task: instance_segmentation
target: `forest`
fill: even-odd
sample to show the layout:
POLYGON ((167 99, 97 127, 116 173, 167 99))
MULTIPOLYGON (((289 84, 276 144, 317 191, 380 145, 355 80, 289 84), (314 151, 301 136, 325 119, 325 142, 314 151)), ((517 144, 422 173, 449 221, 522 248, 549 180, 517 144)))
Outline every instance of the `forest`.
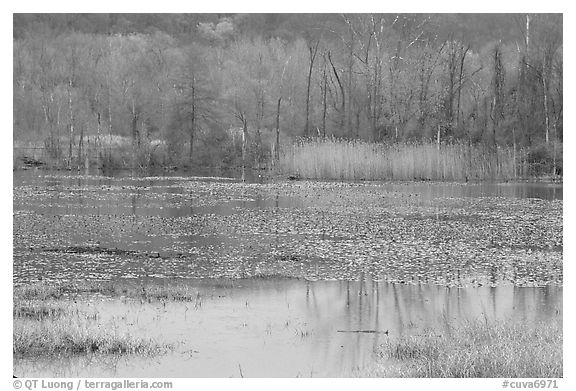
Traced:
POLYGON ((250 167, 267 167, 280 160, 292 144, 314 140, 356 141, 386 145, 467 145, 489 150, 514 150, 530 165, 532 174, 561 174, 563 129, 563 55, 562 14, 13 14, 13 141, 15 161, 35 156, 42 162, 73 169, 95 164, 101 167, 236 167, 244 162, 250 167))

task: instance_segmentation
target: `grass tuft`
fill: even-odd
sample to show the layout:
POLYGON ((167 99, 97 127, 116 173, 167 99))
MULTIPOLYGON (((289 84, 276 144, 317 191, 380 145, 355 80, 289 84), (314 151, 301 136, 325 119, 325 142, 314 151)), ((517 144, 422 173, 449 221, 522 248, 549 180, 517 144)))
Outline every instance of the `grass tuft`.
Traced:
POLYGON ((15 321, 13 335, 13 352, 16 357, 35 356, 48 356, 66 354, 72 355, 77 354, 97 353, 102 354, 135 354, 152 355, 162 353, 172 349, 170 345, 157 343, 151 339, 137 338, 127 334, 117 334, 114 330, 91 326, 85 323, 76 323, 63 320, 56 320, 49 322, 35 322, 15 321))
POLYGON ((146 301, 157 300, 192 301, 197 300, 199 294, 197 289, 191 287, 185 284, 163 285, 165 284, 149 284, 144 287, 138 284, 116 283, 109 281, 100 281, 92 282, 86 281, 67 285, 51 285, 42 282, 15 287, 13 292, 14 300, 33 300, 44 301, 53 299, 58 300, 67 297, 73 297, 78 295, 93 294, 99 294, 104 296, 115 297, 123 296, 133 298, 140 298, 146 301))
POLYGON ((13 332, 13 353, 15 357, 26 357, 68 355, 93 353, 118 355, 125 354, 154 355, 164 353, 174 348, 171 344, 160 343, 150 338, 139 337, 130 331, 130 326, 116 324, 116 320, 104 322, 95 306, 83 307, 77 304, 74 297, 86 294, 119 295, 162 299, 166 297, 175 300, 192 300, 197 298, 196 290, 193 297, 189 288, 179 287, 171 287, 164 290, 156 286, 145 289, 138 285, 123 286, 107 282, 95 282, 70 285, 60 285, 52 286, 45 283, 41 283, 19 286, 14 289, 13 316, 14 321, 13 332))
POLYGON ((450 332, 442 335, 431 330, 421 335, 392 338, 382 346, 379 353, 382 360, 377 369, 361 375, 392 377, 477 378, 484 377, 535 378, 558 378, 563 376, 562 335, 562 320, 558 318, 552 320, 529 324, 511 321, 502 321, 491 323, 483 321, 472 321, 450 327, 450 332))
POLYGON ((29 301, 25 302, 15 303, 13 309, 13 319, 22 318, 40 320, 48 318, 57 318, 64 315, 66 312, 64 308, 50 304, 42 302, 29 301))

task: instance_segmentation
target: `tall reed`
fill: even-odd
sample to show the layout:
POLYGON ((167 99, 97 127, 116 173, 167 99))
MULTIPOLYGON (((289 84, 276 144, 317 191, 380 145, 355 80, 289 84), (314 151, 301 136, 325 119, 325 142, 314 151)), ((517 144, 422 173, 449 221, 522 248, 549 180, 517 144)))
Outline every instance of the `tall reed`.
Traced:
POLYGON ((411 143, 389 144, 331 139, 310 139, 300 141, 285 149, 279 163, 279 173, 312 179, 375 180, 459 180, 508 179, 524 177, 527 173, 526 152, 504 147, 493 148, 480 145, 469 145, 465 143, 444 144, 428 143, 411 143))

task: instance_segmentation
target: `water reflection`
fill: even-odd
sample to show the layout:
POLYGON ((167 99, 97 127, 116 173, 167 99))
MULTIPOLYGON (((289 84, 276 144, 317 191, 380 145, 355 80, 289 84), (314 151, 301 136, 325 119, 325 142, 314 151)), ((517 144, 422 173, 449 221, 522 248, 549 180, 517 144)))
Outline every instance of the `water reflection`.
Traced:
MULTIPOLYGON (((214 198, 210 188, 192 189, 188 187, 191 181, 205 184, 234 178, 165 176, 157 177, 126 176, 133 173, 122 171, 113 172, 114 177, 98 176, 83 176, 73 172, 63 176, 61 172, 39 171, 15 171, 13 178, 15 188, 21 187, 47 193, 42 202, 29 202, 25 199, 14 202, 14 210, 26 209, 53 215, 65 214, 84 215, 123 215, 156 216, 176 218, 205 213, 228 215, 235 213, 238 209, 253 208, 257 209, 270 208, 300 208, 317 206, 315 201, 282 195, 277 192, 257 188, 250 188, 250 194, 241 189, 241 196, 234 200, 233 192, 229 194, 218 193, 218 198, 214 198), (205 203, 212 198, 213 202, 205 203)), ((549 200, 563 200, 563 188, 561 184, 531 183, 491 183, 469 184, 447 183, 401 183, 387 182, 383 183, 371 182, 379 191, 418 197, 407 201, 409 205, 417 205, 435 199, 494 197, 517 198, 531 198, 549 200)), ((446 219, 441 208, 436 207, 436 220, 446 219)), ((466 205, 463 201, 453 206, 466 205)))
MULTIPOLYGON (((42 196, 42 202, 26 199, 14 200, 14 210, 27 209, 50 215, 72 214, 77 215, 122 215, 155 216, 176 218, 205 213, 213 213, 221 215, 229 215, 242 208, 281 208, 302 206, 303 202, 292 197, 264 194, 242 195, 245 191, 213 194, 210 183, 240 184, 238 179, 226 177, 198 177, 168 176, 154 177, 130 176, 124 171, 114 172, 114 177, 96 176, 84 176, 74 172, 69 173, 27 170, 15 172, 13 178, 13 186, 34 193, 36 197, 42 196), (200 183, 197 188, 189 185, 194 182, 200 183)), ((261 183, 263 179, 257 177, 258 180, 251 183, 261 183)))
POLYGON ((430 327, 443 334, 447 326, 466 320, 490 321, 508 319, 530 323, 562 316, 562 287, 524 288, 509 286, 456 289, 436 286, 392 284, 370 280, 349 281, 251 280, 194 280, 186 282, 202 293, 202 307, 192 311, 186 303, 142 303, 121 299, 95 304, 106 322, 124 318, 126 323, 135 322, 134 332, 146 337, 168 342, 178 341, 176 352, 153 359, 118 357, 111 366, 110 357, 76 357, 72 359, 46 360, 39 359, 15 360, 14 372, 17 376, 38 377, 52 376, 189 377, 218 377, 239 376, 239 364, 246 377, 345 376, 374 362, 374 350, 387 339, 405 335, 418 335, 430 327))
POLYGON ((563 185, 555 183, 520 183, 516 182, 504 183, 455 183, 429 182, 419 183, 406 183, 383 183, 383 186, 392 190, 408 193, 414 193, 420 195, 425 199, 461 197, 494 197, 517 198, 533 198, 547 200, 563 200, 563 185))

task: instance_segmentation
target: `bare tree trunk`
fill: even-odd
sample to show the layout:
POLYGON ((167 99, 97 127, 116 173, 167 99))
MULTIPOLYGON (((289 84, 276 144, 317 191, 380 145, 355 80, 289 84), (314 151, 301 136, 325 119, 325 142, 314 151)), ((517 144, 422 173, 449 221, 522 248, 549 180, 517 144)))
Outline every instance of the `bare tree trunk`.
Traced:
POLYGON ((452 133, 454 117, 453 110, 455 94, 454 90, 456 75, 456 59, 457 51, 455 46, 456 44, 452 42, 449 49, 448 72, 448 95, 445 99, 444 105, 446 126, 446 132, 449 137, 452 133))
MULTIPOLYGON (((468 172, 468 176, 466 177, 466 181, 468 181, 468 177, 470 176, 471 178, 472 166, 472 147, 471 132, 469 128, 468 128, 467 132, 468 138, 468 165, 469 167, 468 172)), ((475 128, 476 124, 476 120, 475 116, 471 118, 473 123, 472 128, 475 128)))
POLYGON ((191 119, 190 138, 190 142, 189 155, 188 157, 190 166, 192 165, 193 151, 193 145, 195 132, 196 110, 195 93, 196 95, 195 86, 195 78, 196 77, 192 76, 192 80, 191 93, 192 93, 191 100, 191 119))
POLYGON ((498 159, 497 135, 497 131, 499 124, 499 113, 494 111, 497 111, 497 97, 494 95, 493 100, 491 107, 492 131, 492 136, 493 148, 496 164, 496 168, 494 174, 497 175, 498 167, 499 164, 498 159))
POLYGON ((379 104, 378 93, 378 88, 377 84, 379 79, 378 76, 378 64, 376 59, 374 67, 374 78, 372 87, 371 106, 371 114, 372 136, 375 141, 379 141, 380 137, 378 133, 377 120, 377 105, 379 104))
POLYGON ((456 126, 459 127, 460 125, 460 120, 461 98, 461 93, 463 86, 463 82, 464 66, 466 55, 469 50, 470 46, 467 46, 463 52, 463 53, 460 59, 460 65, 459 82, 458 86, 457 105, 457 113, 456 126))
MULTIPOLYGON (((109 135, 108 152, 108 162, 111 166, 112 160, 112 109, 111 111, 112 102, 111 104, 112 98, 111 89, 110 76, 112 73, 111 65, 107 71, 106 78, 108 97, 108 131, 109 135)), ((112 56, 112 52, 111 41, 108 37, 109 49, 109 56, 112 56)), ((108 64, 110 65, 110 61, 108 64)))
POLYGON ((516 179, 517 176, 517 165, 516 148, 516 144, 515 129, 513 126, 512 130, 513 140, 513 174, 516 179))
POLYGON ((276 162, 280 161, 279 160, 280 146, 280 115, 281 103, 282 97, 279 97, 277 102, 276 121, 276 138, 275 151, 275 155, 274 157, 276 162))
POLYGON ((108 133, 109 137, 108 148, 108 163, 111 164, 112 160, 112 117, 111 100, 112 98, 111 93, 111 89, 109 79, 108 82, 108 133))
POLYGON ((87 174, 89 173, 90 163, 89 155, 90 147, 90 140, 88 137, 87 144, 88 144, 86 148, 85 149, 85 156, 84 163, 85 173, 87 174))
POLYGON ((524 79, 526 63, 525 62, 525 55, 520 58, 518 69, 518 84, 516 100, 515 114, 517 118, 520 129, 520 136, 522 141, 522 132, 527 133, 527 130, 525 124, 523 104, 524 100, 524 86, 525 82, 524 79))
POLYGON ((550 131, 548 105, 548 95, 546 91, 546 82, 543 82, 544 86, 544 101, 545 121, 545 136, 546 144, 549 144, 549 137, 550 131))
POLYGON ((78 155, 77 168, 79 172, 81 167, 82 161, 83 146, 84 130, 84 126, 80 126, 80 134, 78 148, 78 155))
POLYGON ((327 78, 326 69, 325 58, 324 61, 323 75, 322 102, 323 106, 322 119, 322 134, 325 139, 326 136, 326 126, 327 104, 327 78))
POLYGON ((133 110, 132 115, 132 119, 131 124, 132 134, 133 144, 137 147, 139 143, 138 138, 138 130, 137 128, 138 116, 133 110))
POLYGON ((74 132, 74 115, 72 103, 72 91, 71 93, 72 85, 72 80, 70 77, 68 85, 68 93, 69 115, 70 120, 69 129, 69 150, 68 169, 71 169, 72 155, 73 144, 74 132))
POLYGON ((396 128, 398 124, 399 111, 397 107, 399 103, 398 102, 398 98, 396 94, 396 80, 398 76, 399 64, 401 46, 401 42, 402 41, 398 40, 394 58, 391 65, 389 69, 390 77, 389 87, 390 103, 390 116, 393 124, 396 128))
POLYGON ((348 103, 346 113, 346 126, 349 133, 351 135, 353 134, 352 121, 352 92, 353 76, 354 54, 354 31, 350 26, 350 42, 349 47, 348 70, 347 91, 348 99, 348 103))
POLYGON ((59 103, 56 118, 56 155, 57 159, 60 159, 61 155, 62 155, 60 137, 60 117, 61 107, 59 103))
POLYGON ((504 68, 502 64, 501 53, 500 47, 496 46, 494 50, 494 74, 492 84, 493 92, 493 96, 491 108, 491 117, 493 125, 493 133, 492 138, 494 151, 496 155, 496 160, 498 160, 497 147, 497 133, 501 122, 504 118, 504 110, 505 106, 504 102, 505 96, 504 92, 505 86, 505 81, 504 68))
POLYGON ((307 80, 306 108, 305 115, 305 120, 304 135, 306 138, 309 134, 309 122, 310 102, 310 98, 311 80, 312 76, 313 66, 316 56, 320 40, 318 40, 314 46, 308 46, 309 50, 310 58, 308 75, 307 80))
POLYGON ((528 60, 530 52, 530 16, 528 13, 526 16, 526 33, 525 37, 526 41, 526 54, 527 60, 526 60, 528 63, 528 60))
POLYGON ((195 121, 194 116, 193 114, 191 121, 191 125, 192 129, 189 136, 189 144, 190 144, 188 160, 189 160, 189 165, 192 166, 193 153, 194 137, 194 133, 195 133, 193 129, 195 128, 195 121))
POLYGON ((340 78, 338 74, 337 70, 332 60, 331 55, 329 50, 328 53, 328 58, 337 82, 341 93, 340 114, 340 128, 344 128, 345 106, 346 102, 345 97, 345 91, 340 78))
POLYGON ((243 124, 242 143, 242 180, 244 183, 245 179, 245 172, 246 154, 247 134, 248 133, 247 124, 247 119, 244 117, 242 120, 243 124))
MULTIPOLYGON (((44 119, 47 125, 48 125, 49 133, 47 144, 45 141, 45 146, 49 151, 47 152, 51 155, 56 155, 54 149, 55 145, 54 134, 54 126, 53 121, 51 118, 49 105, 46 98, 46 94, 43 90, 42 108, 43 108, 44 119)), ((53 102, 53 95, 50 96, 50 101, 53 102)))
POLYGON ((497 142, 497 130, 499 121, 498 120, 498 113, 496 112, 497 104, 497 99, 494 95, 493 100, 491 105, 491 109, 492 129, 492 140, 494 148, 496 148, 497 142))
MULTIPOLYGON (((440 145, 441 127, 440 123, 439 125, 438 123, 437 136, 437 152, 438 150, 437 157, 437 172, 440 173, 441 160, 440 145)), ((434 178, 429 178, 432 179, 434 178)))
POLYGON ((553 177, 556 176, 557 172, 556 150, 556 142, 557 132, 556 123, 554 123, 553 126, 554 131, 553 148, 553 169, 552 173, 553 177))
POLYGON ((96 151, 97 167, 100 167, 100 156, 101 150, 100 152, 101 146, 101 114, 99 111, 97 114, 97 132, 96 151))
POLYGON ((543 63, 542 76, 543 96, 543 100, 545 119, 545 138, 546 144, 549 144, 550 125, 548 105, 548 90, 547 73, 546 68, 547 70, 547 56, 545 55, 543 63))
POLYGON ((138 164, 138 153, 140 145, 138 130, 138 113, 137 113, 134 100, 132 100, 131 115, 132 116, 131 121, 132 148, 132 165, 134 169, 138 164))
POLYGON ((131 113, 132 117, 131 122, 131 132, 133 144, 138 147, 140 143, 139 141, 138 126, 137 128, 138 120, 138 116, 139 116, 136 109, 134 99, 132 102, 131 113))

